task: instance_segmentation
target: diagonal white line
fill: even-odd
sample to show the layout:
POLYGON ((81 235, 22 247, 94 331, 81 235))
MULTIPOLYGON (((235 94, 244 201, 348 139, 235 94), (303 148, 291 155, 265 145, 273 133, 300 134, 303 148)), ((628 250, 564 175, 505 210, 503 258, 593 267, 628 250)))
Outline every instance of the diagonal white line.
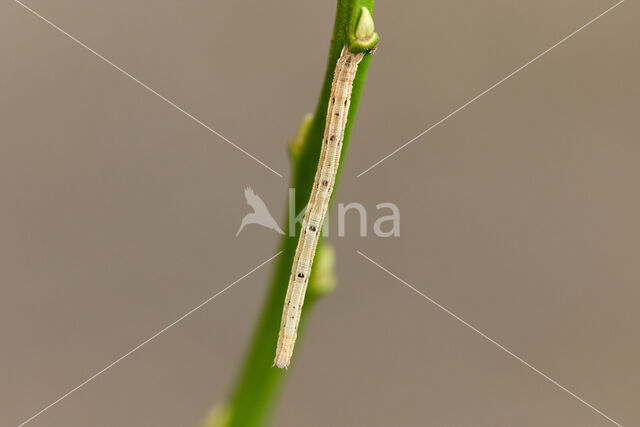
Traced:
POLYGON ((370 166, 359 174, 357 175, 357 179, 400 151, 456 114, 501 84, 521 71, 528 66, 542 57, 546 54, 578 33, 626 1, 621 0, 579 28, 556 43, 517 69, 482 92, 459 107, 426 129, 410 140, 394 150, 389 154, 370 166))
POLYGON ((538 374, 572 396, 579 401, 590 408, 615 425, 622 427, 623 426, 607 415, 544 373, 490 337, 451 311, 423 293, 387 269, 358 250, 356 250, 357 253, 370 262, 433 304, 455 319, 475 332, 538 374))
POLYGON ((281 178, 284 176, 279 173, 251 154, 244 149, 237 145, 190 113, 185 110, 132 75, 79 40, 20 1, 18 0, 12 0, 16 3, 58 31, 68 37, 76 43, 84 48, 129 78, 137 83, 145 89, 157 96, 170 105, 187 116, 200 125, 252 159, 281 178))
POLYGON ((217 297, 260 268, 282 254, 282 250, 270 258, 260 264, 241 277, 236 280, 209 298, 184 314, 173 322, 162 329, 99 371, 72 389, 67 392, 32 416, 21 423, 18 427, 22 427, 60 402, 120 362, 174 326, 217 297))

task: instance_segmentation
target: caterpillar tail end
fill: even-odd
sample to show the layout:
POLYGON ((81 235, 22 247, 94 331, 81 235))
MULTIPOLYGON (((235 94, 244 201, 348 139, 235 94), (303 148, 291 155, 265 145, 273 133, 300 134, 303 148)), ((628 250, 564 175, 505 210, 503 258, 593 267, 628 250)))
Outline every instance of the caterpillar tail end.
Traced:
MULTIPOLYGON (((284 343, 281 340, 278 344, 274 361, 274 366, 275 366, 281 369, 288 369, 291 359, 293 351, 293 345, 284 343)), ((285 339, 284 342, 289 341, 285 339)))
POLYGON ((274 361, 274 366, 278 367, 278 368, 287 370, 289 366, 290 362, 290 356, 289 356, 282 354, 277 354, 274 361))

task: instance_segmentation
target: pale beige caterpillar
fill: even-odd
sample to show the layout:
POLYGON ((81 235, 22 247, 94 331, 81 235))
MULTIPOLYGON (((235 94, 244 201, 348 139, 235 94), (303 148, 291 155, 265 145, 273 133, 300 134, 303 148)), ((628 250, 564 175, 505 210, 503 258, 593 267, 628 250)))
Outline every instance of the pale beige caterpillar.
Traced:
POLYGON ((295 254, 289 283, 286 296, 274 363, 278 368, 287 368, 292 355, 305 294, 322 225, 326 215, 339 163, 353 84, 358 65, 364 53, 353 54, 345 45, 336 64, 328 106, 325 129, 319 161, 312 190, 303 221, 298 244, 295 254))

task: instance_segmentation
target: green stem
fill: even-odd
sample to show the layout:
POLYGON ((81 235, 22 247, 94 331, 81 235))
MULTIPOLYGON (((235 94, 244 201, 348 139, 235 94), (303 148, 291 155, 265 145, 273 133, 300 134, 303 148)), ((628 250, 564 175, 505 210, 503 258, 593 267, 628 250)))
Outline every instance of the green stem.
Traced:
MULTIPOLYGON (((298 238, 290 237, 288 232, 283 238, 281 248, 283 252, 278 261, 262 311, 245 360, 229 400, 224 405, 223 411, 219 406, 217 413, 225 413, 210 418, 204 423, 208 427, 228 427, 232 426, 249 427, 267 425, 274 408, 286 371, 272 367, 285 295, 298 238)), ((321 94, 313 117, 297 135, 305 141, 296 141, 291 150, 293 170, 291 187, 296 189, 295 212, 300 212, 304 207, 310 194, 320 153, 329 98, 335 65, 342 49, 346 44, 353 51, 366 51, 377 43, 377 33, 362 42, 363 28, 373 30, 373 23, 357 28, 358 20, 363 12, 361 7, 366 7, 369 13, 373 11, 373 0, 338 0, 333 35, 321 94)), ((298 333, 297 348, 299 352, 302 331, 319 296, 332 287, 320 282, 333 275, 324 271, 311 275, 298 333)), ((342 155, 344 159, 371 55, 367 53, 360 63, 353 87, 348 118, 343 143, 342 155)), ((320 263, 332 266, 331 262, 326 263, 319 260, 323 251, 321 241, 314 269, 320 268, 320 263)), ((300 224, 296 224, 296 236, 300 233, 300 224)))

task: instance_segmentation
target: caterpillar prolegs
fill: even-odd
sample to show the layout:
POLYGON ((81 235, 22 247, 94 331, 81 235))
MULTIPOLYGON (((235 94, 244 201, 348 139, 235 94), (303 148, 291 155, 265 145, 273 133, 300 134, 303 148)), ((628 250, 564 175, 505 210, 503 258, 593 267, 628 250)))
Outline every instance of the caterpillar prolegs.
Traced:
POLYGON ((302 307, 320 233, 327 211, 339 163, 353 85, 359 63, 363 57, 364 53, 352 53, 345 45, 336 64, 332 84, 320 157, 310 197, 302 224, 300 235, 293 262, 291 274, 286 295, 274 364, 280 368, 288 368, 295 344, 302 307))

